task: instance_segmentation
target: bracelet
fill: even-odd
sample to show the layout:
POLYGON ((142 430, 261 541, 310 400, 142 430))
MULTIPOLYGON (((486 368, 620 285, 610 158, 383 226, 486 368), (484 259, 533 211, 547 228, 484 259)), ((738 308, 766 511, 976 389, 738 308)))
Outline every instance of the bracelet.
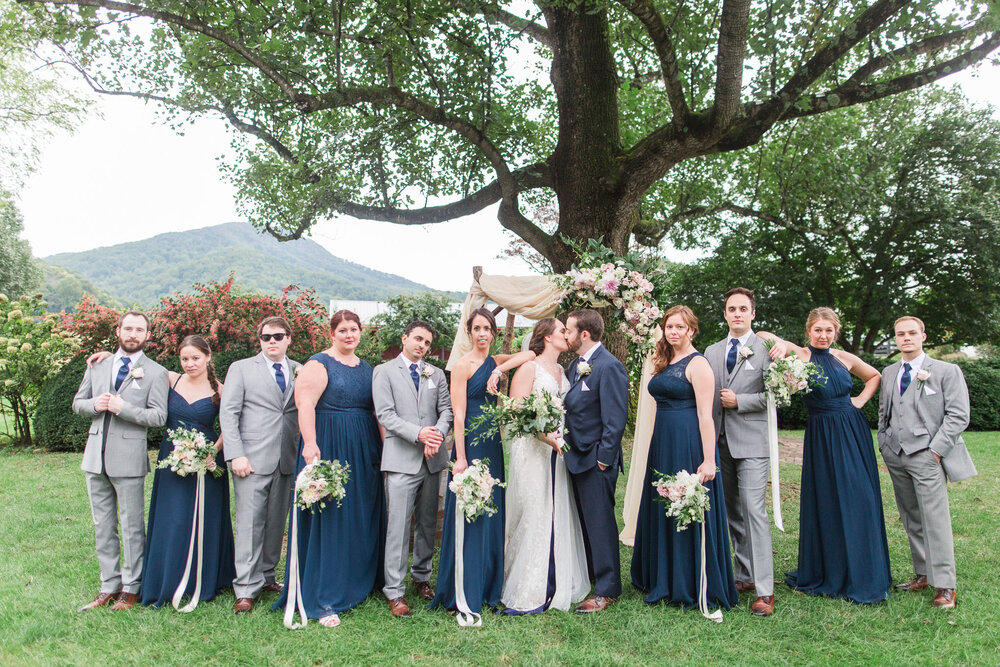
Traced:
POLYGON ((491 373, 491 375, 502 375, 503 371, 500 370, 499 367, 496 367, 491 373))

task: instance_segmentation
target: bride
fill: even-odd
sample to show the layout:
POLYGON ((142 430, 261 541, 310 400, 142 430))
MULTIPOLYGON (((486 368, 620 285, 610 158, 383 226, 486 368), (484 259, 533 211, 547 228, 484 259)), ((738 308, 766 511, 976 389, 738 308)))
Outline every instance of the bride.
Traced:
MULTIPOLYGON (((565 610, 586 597, 590 589, 583 535, 569 475, 553 434, 545 434, 544 439, 525 437, 515 439, 511 445, 506 507, 504 582, 501 600, 507 608, 504 613, 515 614, 539 613, 550 608, 565 610)), ((520 398, 542 390, 563 398, 570 386, 558 361, 559 354, 567 350, 564 325, 556 318, 546 318, 537 323, 532 333, 529 349, 537 355, 535 361, 523 364, 513 377, 510 398, 520 398)))

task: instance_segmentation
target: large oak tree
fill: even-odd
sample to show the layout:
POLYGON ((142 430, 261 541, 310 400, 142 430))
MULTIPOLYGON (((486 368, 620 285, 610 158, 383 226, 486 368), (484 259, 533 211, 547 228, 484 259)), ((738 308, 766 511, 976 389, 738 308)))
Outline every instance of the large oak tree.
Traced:
POLYGON ((499 202, 499 221, 564 271, 574 256, 559 235, 577 239, 600 236, 616 251, 624 251, 633 232, 657 223, 648 212, 684 203, 684 193, 671 188, 672 173, 698 157, 754 146, 776 123, 866 102, 923 86, 989 57, 1000 43, 996 16, 986 1, 889 0, 555 0, 534 3, 476 0, 147 0, 20 0, 21 8, 56 41, 96 90, 162 102, 178 124, 189 114, 217 114, 232 124, 238 157, 228 168, 239 189, 242 209, 254 223, 282 239, 299 237, 318 219, 338 214, 405 224, 428 224, 465 216, 499 202), (556 200, 559 227, 553 235, 536 226, 524 212, 541 202, 556 200))

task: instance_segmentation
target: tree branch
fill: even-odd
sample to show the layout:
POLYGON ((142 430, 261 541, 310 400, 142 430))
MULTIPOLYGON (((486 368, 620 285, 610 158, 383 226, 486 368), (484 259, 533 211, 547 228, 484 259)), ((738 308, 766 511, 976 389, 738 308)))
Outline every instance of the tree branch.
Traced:
POLYGON ((619 0, 619 2, 643 24, 653 43, 660 62, 661 73, 673 115, 673 122, 676 127, 686 126, 690 112, 680 80, 676 50, 662 17, 650 0, 619 0))
POLYGON ((827 230, 796 224, 778 215, 740 205, 733 202, 725 202, 714 206, 699 206, 670 216, 666 222, 671 226, 694 219, 725 212, 729 212, 746 217, 752 218, 775 225, 798 234, 813 234, 825 237, 839 236, 846 227, 846 222, 827 230))
POLYGON ((947 47, 979 34, 985 31, 981 24, 977 24, 961 30, 929 37, 904 46, 891 52, 874 57, 857 70, 841 87, 848 88, 862 84, 875 73, 902 60, 909 59, 919 55, 935 53, 947 47))
POLYGON ((484 3, 478 4, 469 0, 456 0, 452 3, 467 14, 482 15, 488 22, 497 22, 519 33, 526 34, 542 44, 551 48, 553 44, 551 34, 547 28, 532 21, 518 16, 502 9, 496 5, 484 3))
POLYGON ((718 43, 714 104, 712 108, 712 127, 717 130, 727 128, 740 109, 743 70, 746 51, 747 33, 750 5, 750 0, 723 0, 718 43))

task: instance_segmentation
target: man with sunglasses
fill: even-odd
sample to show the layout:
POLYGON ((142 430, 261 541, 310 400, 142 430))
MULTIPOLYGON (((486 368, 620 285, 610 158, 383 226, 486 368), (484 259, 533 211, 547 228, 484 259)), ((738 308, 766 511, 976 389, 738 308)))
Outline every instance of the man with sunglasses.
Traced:
POLYGON ((262 353, 251 358, 234 362, 229 368, 224 384, 219 417, 223 438, 225 456, 232 472, 236 521, 234 527, 236 578, 233 585, 237 600, 233 610, 238 614, 251 611, 261 591, 281 592, 282 584, 275 580, 275 568, 280 558, 283 534, 288 513, 299 434, 293 388, 296 373, 301 365, 285 356, 291 341, 291 328, 283 317, 268 317, 261 322, 256 331, 262 353))

